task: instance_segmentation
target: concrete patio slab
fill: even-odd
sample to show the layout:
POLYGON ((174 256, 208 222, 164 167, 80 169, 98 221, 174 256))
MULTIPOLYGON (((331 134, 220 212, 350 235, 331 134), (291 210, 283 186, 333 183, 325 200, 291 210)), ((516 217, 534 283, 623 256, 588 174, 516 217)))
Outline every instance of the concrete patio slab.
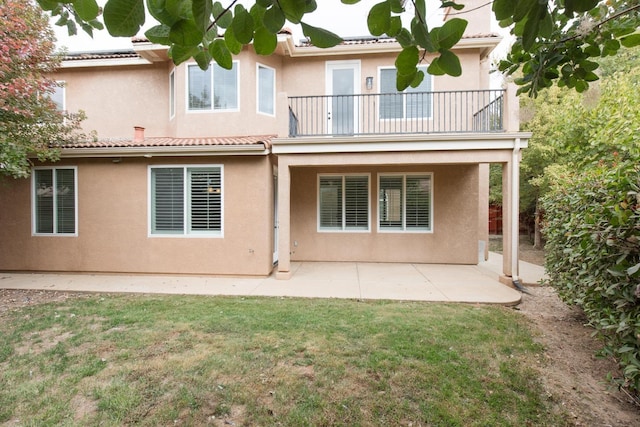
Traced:
MULTIPOLYGON (((77 274, 60 274, 0 272, 0 288, 11 289, 33 289, 84 292, 134 293, 190 294, 199 295, 262 296, 321 298, 378 299, 502 304, 510 305, 519 303, 521 293, 498 282, 503 260, 500 255, 491 253, 489 261, 476 265, 402 264, 340 262, 302 262, 292 263, 292 278, 288 280, 277 280, 274 275, 265 278, 257 277, 214 277, 163 275, 77 274)), ((525 283, 538 283, 544 276, 544 268, 521 262, 520 270, 525 283)))

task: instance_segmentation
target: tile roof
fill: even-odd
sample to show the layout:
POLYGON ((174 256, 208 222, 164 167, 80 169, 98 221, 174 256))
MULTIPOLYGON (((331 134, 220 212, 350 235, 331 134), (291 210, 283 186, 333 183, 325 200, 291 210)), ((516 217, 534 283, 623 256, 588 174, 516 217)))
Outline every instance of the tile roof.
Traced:
POLYGON ((276 135, 267 135, 265 136, 246 136, 224 137, 184 138, 160 137, 147 137, 140 141, 125 138, 117 139, 117 138, 66 144, 61 147, 66 149, 103 148, 136 148, 185 147, 226 146, 235 146, 262 145, 266 148, 270 147, 271 141, 276 135))
POLYGON ((141 56, 132 50, 123 50, 119 51, 90 52, 77 52, 69 53, 65 54, 63 59, 66 61, 84 60, 105 59, 112 59, 135 58, 141 58, 141 56))
MULTIPOLYGON (((367 36, 358 36, 356 37, 345 37, 340 45, 348 46, 361 45, 386 44, 395 43, 397 39, 384 36, 383 37, 367 36)), ((501 37, 497 34, 493 33, 485 34, 466 35, 461 38, 463 39, 492 38, 497 37, 501 37)), ((302 47, 310 47, 314 45, 307 39, 301 39, 299 46, 302 47)))

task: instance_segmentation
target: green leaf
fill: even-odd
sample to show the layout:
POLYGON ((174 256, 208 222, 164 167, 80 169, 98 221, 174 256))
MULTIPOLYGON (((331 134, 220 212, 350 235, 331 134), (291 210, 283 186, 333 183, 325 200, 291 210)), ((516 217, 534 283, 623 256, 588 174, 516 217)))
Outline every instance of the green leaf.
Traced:
POLYGON ((248 11, 239 3, 235 8, 235 15, 232 22, 231 27, 238 42, 242 44, 249 44, 253 38, 254 28, 254 22, 252 17, 248 11))
POLYGON ((223 68, 229 70, 231 69, 233 64, 232 55, 225 42, 223 39, 218 38, 211 43, 209 47, 209 52, 218 65, 223 68))
POLYGON ((275 4, 270 8, 266 10, 263 21, 263 25, 270 31, 275 34, 279 32, 285 24, 285 18, 284 14, 277 4, 275 4))
POLYGON ((627 48, 631 48, 640 45, 640 34, 631 34, 631 35, 624 37, 620 40, 620 42, 623 46, 627 48))
POLYGON ((131 37, 136 35, 145 21, 145 9, 143 0, 108 0, 104 8, 104 21, 108 31, 113 36, 131 37))
POLYGON ((310 39, 313 45, 322 48, 327 48, 335 46, 342 42, 342 38, 335 34, 329 31, 322 28, 317 28, 302 22, 301 24, 304 35, 310 39))
POLYGON ((148 29, 145 33, 146 38, 153 43, 164 45, 170 45, 171 43, 169 37, 169 35, 171 28, 165 25, 161 24, 148 29))
POLYGON ((205 70, 209 67, 212 57, 209 52, 208 50, 200 50, 197 54, 193 56, 194 59, 201 69, 205 70))
POLYGON ((395 37, 400 32, 402 28, 402 24, 401 19, 399 16, 394 16, 392 17, 391 18, 391 22, 389 28, 386 32, 387 35, 391 37, 395 37))
POLYGON ((492 9, 497 20, 500 21, 511 18, 515 11, 515 6, 516 2, 512 0, 494 0, 493 2, 492 9))
POLYGON ((220 2, 216 2, 213 4, 212 15, 216 21, 216 25, 222 28, 228 28, 231 24, 233 20, 233 16, 231 12, 225 9, 220 2))
POLYGON ((405 28, 401 28, 400 32, 395 36, 397 42, 404 48, 409 46, 414 45, 414 40, 410 32, 405 28))
POLYGON ((98 16, 100 10, 98 5, 95 0, 75 0, 73 4, 74 9, 80 18, 85 21, 90 21, 94 19, 98 16))
POLYGON ((277 46, 277 36, 273 33, 268 30, 264 27, 261 27, 256 30, 254 37, 254 48, 257 54, 262 55, 268 55, 272 54, 275 50, 277 46))
POLYGON ((440 49, 451 49, 456 44, 457 44, 462 37, 467 25, 467 21, 459 18, 454 18, 445 22, 438 32, 437 38, 436 42, 440 49))
POLYGON ((370 34, 374 36, 379 36, 387 32, 391 24, 391 8, 388 1, 384 1, 375 5, 371 8, 367 18, 367 23, 370 34))
POLYGON ((438 59, 438 64, 441 69, 447 74, 455 77, 459 77, 462 73, 461 65, 459 59, 452 51, 448 50, 440 51, 440 55, 438 59))
POLYGON ((238 41, 233 31, 233 27, 229 27, 225 32, 224 37, 225 42, 227 47, 232 54, 239 54, 242 50, 243 44, 238 41))
POLYGON ((212 0, 192 0, 192 10, 196 26, 204 33, 206 32, 211 22, 212 8, 213 10, 212 0))
POLYGON ((412 70, 416 68, 419 61, 419 49, 415 46, 410 46, 403 49, 398 55, 395 62, 395 66, 399 73, 404 74, 409 74, 412 70))
MULTIPOLYGON (((434 45, 432 37, 429 33, 426 24, 422 23, 419 19, 413 17, 411 24, 411 32, 417 44, 429 52, 433 52, 437 51, 437 47, 434 45)), ((439 30, 434 27, 434 31, 436 32, 439 30)))
POLYGON ((299 24, 301 21, 305 13, 307 7, 306 0, 279 0, 279 4, 287 20, 294 24, 299 24))
POLYGON ((38 3, 43 10, 48 11, 52 11, 58 7, 60 3, 56 0, 37 0, 38 3))
POLYGON ((403 3, 405 3, 401 0, 389 0, 391 11, 398 14, 403 13, 405 10, 403 3))
POLYGON ((440 61, 440 57, 435 57, 432 61, 427 69, 427 70, 430 75, 434 75, 439 76, 446 74, 444 70, 440 67, 439 63, 440 61))
POLYGON ((633 276, 634 275, 639 271, 640 271, 640 263, 637 264, 627 269, 626 272, 629 276, 633 276))
POLYGON ((351 5, 356 4, 360 2, 360 0, 342 0, 340 1, 344 4, 351 5))
POLYGON ((193 47, 174 45, 168 50, 168 55, 173 61, 176 66, 188 60, 193 57, 199 53, 199 49, 197 47, 193 47))
POLYGON ((153 17, 161 23, 166 25, 170 27, 176 22, 181 19, 180 15, 172 13, 172 11, 166 7, 166 0, 147 0, 146 4, 149 12, 153 17))
POLYGON ((177 22, 170 28, 169 39, 172 43, 183 46, 196 46, 201 43, 204 35, 200 28, 191 20, 184 19, 177 22))

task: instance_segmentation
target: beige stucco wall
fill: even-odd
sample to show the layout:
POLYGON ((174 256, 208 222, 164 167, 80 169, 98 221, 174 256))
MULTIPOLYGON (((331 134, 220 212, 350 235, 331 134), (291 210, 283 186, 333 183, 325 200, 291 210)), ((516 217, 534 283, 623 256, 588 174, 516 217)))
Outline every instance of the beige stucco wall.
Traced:
POLYGON ((273 240, 272 165, 267 156, 223 157, 169 159, 155 158, 150 162, 142 159, 126 158, 114 165, 112 159, 64 160, 55 164, 78 166, 78 237, 33 236, 31 225, 31 180, 0 180, 0 270, 153 273, 213 274, 232 275, 268 275, 272 270, 273 240), (148 210, 148 164, 222 164, 224 168, 224 237, 149 237, 148 210))
POLYGON ((310 168, 300 167, 291 169, 291 259, 301 261, 347 261, 445 263, 476 264, 478 260, 477 248, 478 236, 478 165, 424 165, 420 166, 375 166, 310 168), (377 228, 377 187, 378 173, 409 172, 433 173, 433 233, 378 233, 377 228), (317 228, 318 192, 317 174, 322 173, 357 173, 370 173, 371 228, 369 232, 319 232, 317 228))
POLYGON ((169 110, 168 90, 169 84, 169 63, 157 63, 148 65, 86 68, 66 68, 52 75, 56 80, 65 82, 65 91, 66 109, 71 112, 83 110, 88 118, 83 123, 83 129, 87 132, 96 131, 99 139, 112 138, 132 138, 134 126, 144 126, 148 136, 167 136, 169 132, 168 124, 169 110))

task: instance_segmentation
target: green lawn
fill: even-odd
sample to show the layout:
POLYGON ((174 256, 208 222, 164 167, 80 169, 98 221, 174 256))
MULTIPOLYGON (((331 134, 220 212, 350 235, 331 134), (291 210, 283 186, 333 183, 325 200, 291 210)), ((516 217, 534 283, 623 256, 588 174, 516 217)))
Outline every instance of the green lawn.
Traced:
POLYGON ((19 425, 253 425, 316 426, 320 425, 459 426, 555 426, 570 425, 565 414, 555 413, 532 368, 540 361, 543 348, 533 342, 524 318, 504 307, 396 302, 271 298, 93 295, 60 303, 28 307, 0 318, 0 424, 19 425))

